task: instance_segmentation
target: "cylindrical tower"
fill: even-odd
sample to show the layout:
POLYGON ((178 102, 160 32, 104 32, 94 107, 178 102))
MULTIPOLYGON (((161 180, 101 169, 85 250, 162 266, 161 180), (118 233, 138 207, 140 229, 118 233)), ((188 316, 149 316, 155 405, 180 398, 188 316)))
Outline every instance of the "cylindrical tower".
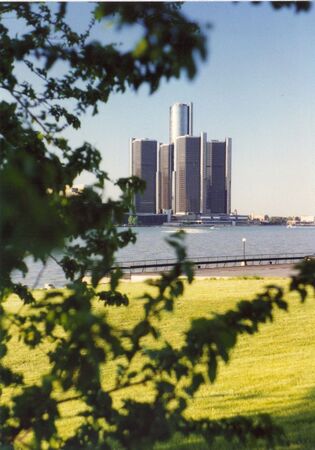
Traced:
POLYGON ((192 103, 188 104, 180 103, 174 103, 170 108, 170 144, 175 143, 176 138, 180 136, 188 135, 192 135, 192 103))

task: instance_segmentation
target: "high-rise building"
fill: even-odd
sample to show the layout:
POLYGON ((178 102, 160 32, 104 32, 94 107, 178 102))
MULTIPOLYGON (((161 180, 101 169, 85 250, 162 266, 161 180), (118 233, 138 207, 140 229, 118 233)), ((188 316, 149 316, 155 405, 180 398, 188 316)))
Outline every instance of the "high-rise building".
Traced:
POLYGON ((207 166, 207 134, 204 132, 202 132, 200 138, 200 212, 205 214, 206 208, 206 196, 207 184, 207 180, 210 176, 209 172, 209 168, 207 166))
POLYGON ((142 139, 131 139, 130 173, 144 179, 147 187, 143 195, 137 194, 135 198, 136 212, 141 213, 156 213, 165 210, 172 210, 174 214, 198 213, 205 214, 231 214, 231 155, 232 141, 230 137, 224 141, 212 140, 208 142, 206 133, 201 133, 200 137, 193 136, 193 104, 176 103, 170 107, 170 143, 158 145, 156 140, 142 139))
POLYGON ((203 171, 204 177, 204 187, 203 194, 202 210, 203 214, 216 213, 230 214, 231 210, 231 150, 232 142, 231 138, 227 138, 225 141, 217 141, 213 140, 207 143, 205 152, 203 153, 204 165, 203 171))
POLYGON ((200 171, 200 149, 201 137, 186 136, 181 136, 176 139, 175 146, 175 152, 176 156, 175 163, 175 200, 173 209, 176 214, 183 214, 191 212, 198 213, 200 212, 200 171))
POLYGON ((143 194, 136 194, 135 199, 135 204, 136 212, 141 213, 156 213, 158 207, 157 203, 158 181, 157 172, 158 160, 158 145, 156 140, 144 139, 136 139, 132 138, 130 144, 130 163, 131 175, 137 176, 146 182, 146 187, 143 194))
POLYGON ((225 174, 226 188, 226 212, 227 214, 231 214, 231 193, 232 163, 232 138, 226 138, 226 170, 225 174))
POLYGON ((193 104, 175 103, 170 108, 170 118, 169 127, 170 143, 175 143, 176 138, 180 136, 189 135, 193 135, 193 104))
POLYGON ((170 210, 172 207, 172 182, 173 162, 174 144, 160 144, 159 153, 159 191, 159 201, 158 210, 170 210))

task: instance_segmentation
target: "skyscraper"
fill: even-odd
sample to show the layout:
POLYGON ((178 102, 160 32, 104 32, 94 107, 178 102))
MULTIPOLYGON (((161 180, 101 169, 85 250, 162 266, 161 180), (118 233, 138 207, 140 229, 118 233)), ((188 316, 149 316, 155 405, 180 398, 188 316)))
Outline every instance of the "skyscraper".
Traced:
POLYGON ((174 144, 161 144, 159 150, 159 203, 158 210, 168 210, 172 208, 172 182, 173 162, 174 144))
POLYGON ((144 139, 131 139, 130 146, 131 175, 137 176, 146 182, 146 187, 143 194, 136 194, 135 199, 135 204, 136 212, 141 213, 156 213, 158 205, 157 204, 157 162, 158 154, 157 149, 158 145, 156 140, 144 139))
POLYGON ((207 143, 206 150, 204 157, 204 194, 202 212, 206 214, 215 213, 229 214, 231 209, 231 150, 232 142, 231 138, 228 138, 224 141, 219 141, 213 140, 207 143))
POLYGON ((210 176, 209 167, 207 167, 207 134, 204 132, 202 132, 200 138, 200 212, 205 214, 206 208, 206 200, 207 184, 207 180, 210 176))
POLYGON ((226 170, 225 174, 226 190, 226 212, 227 214, 231 214, 231 187, 232 155, 232 138, 226 138, 226 170))
POLYGON ((176 157, 175 166, 175 205, 174 209, 176 214, 182 214, 190 212, 200 213, 200 209, 200 160, 200 137, 186 136, 181 136, 176 139, 175 146, 176 157))
POLYGON ((212 140, 208 142, 206 132, 201 133, 200 137, 193 136, 193 121, 192 104, 176 103, 170 107, 170 143, 158 145, 156 140, 142 139, 132 139, 130 147, 130 173, 145 180, 147 186, 144 195, 137 194, 135 198, 136 212, 141 213, 155 213, 165 210, 172 210, 174 214, 196 213, 206 214, 231 214, 231 155, 232 141, 230 137, 224 141, 212 140))
POLYGON ((175 103, 170 108, 170 118, 169 127, 170 143, 175 143, 176 138, 180 136, 188 135, 192 135, 193 131, 193 104, 175 103))

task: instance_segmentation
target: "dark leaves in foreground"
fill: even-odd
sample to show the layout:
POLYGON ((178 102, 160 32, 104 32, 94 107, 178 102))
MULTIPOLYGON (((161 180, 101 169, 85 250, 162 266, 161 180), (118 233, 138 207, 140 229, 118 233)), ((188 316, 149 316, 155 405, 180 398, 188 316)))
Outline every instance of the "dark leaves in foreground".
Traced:
MULTIPOLYGON (((131 230, 119 228, 125 213, 134 210, 133 200, 136 192, 143 192, 144 183, 135 177, 119 179, 116 183, 121 193, 118 200, 102 199, 108 176, 101 166, 101 154, 95 147, 85 142, 74 149, 63 133, 66 128, 79 129, 82 115, 91 109, 92 114, 98 113, 98 105, 107 101, 111 94, 147 85, 153 93, 164 79, 178 78, 183 72, 193 79, 199 59, 206 58, 205 37, 197 24, 187 19, 178 3, 100 3, 81 34, 67 24, 67 4, 2 2, 0 6, 0 88, 7 93, 0 105, 0 230, 1 234, 0 263, 0 358, 6 358, 13 341, 27 356, 39 351, 49 361, 29 381, 4 359, 0 367, 0 388, 8 402, 0 405, 0 448, 14 448, 96 450, 115 448, 152 448, 156 442, 169 440, 176 433, 185 436, 197 433, 209 445, 219 436, 244 442, 261 438, 271 446, 284 438, 267 415, 254 418, 238 417, 216 421, 187 419, 185 410, 200 388, 215 381, 219 364, 227 362, 240 334, 255 334, 262 323, 273 320, 275 308, 286 310, 285 292, 275 286, 269 286, 252 301, 240 301, 233 310, 211 317, 194 319, 185 335, 183 343, 175 347, 164 339, 161 321, 176 308, 176 300, 182 296, 186 282, 193 282, 192 266, 187 259, 181 233, 168 240, 178 259, 172 270, 151 283, 148 290, 139 300, 142 310, 136 323, 128 327, 124 322, 115 327, 107 320, 108 306, 130 307, 128 297, 118 290, 122 271, 114 268, 116 251, 135 242, 136 236, 131 230), (30 256, 44 264, 52 257, 61 268, 67 280, 66 289, 32 292, 22 284, 12 283, 13 270, 27 274, 25 258, 30 256), (136 25, 141 35, 134 48, 124 51, 116 45, 91 41, 90 34, 95 20, 111 21, 117 28, 136 25), (80 194, 67 196, 67 189, 83 171, 93 174, 95 182, 80 194), (68 408, 76 419, 68 438, 58 428, 66 417, 64 405, 68 408), (9 29, 12 17, 22 24, 20 34, 9 29), (114 371, 116 377, 106 378, 108 364, 114 371), (25 64, 25 71, 14 71, 17 64, 25 64), (107 284, 100 288, 99 283, 105 276, 107 284), (25 73, 32 73, 28 79, 18 78, 25 73), (143 398, 146 388, 151 400, 143 398), (58 259, 58 248, 64 255, 58 259), (90 283, 82 278, 88 274, 90 283), (58 63, 60 71, 53 72, 58 63)), ((298 292, 303 300, 314 285, 314 264, 306 261, 292 280, 291 289, 298 292)))

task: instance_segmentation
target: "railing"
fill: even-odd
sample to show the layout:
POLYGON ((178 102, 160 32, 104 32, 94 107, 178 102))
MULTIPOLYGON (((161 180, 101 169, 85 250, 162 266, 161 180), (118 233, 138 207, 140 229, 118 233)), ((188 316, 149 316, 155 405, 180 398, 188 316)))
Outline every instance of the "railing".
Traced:
MULTIPOLYGON (((285 263, 293 263, 303 260, 307 255, 304 253, 284 253, 282 254, 263 254, 245 255, 245 259, 243 255, 226 256, 204 257, 194 257, 186 258, 190 261, 199 269, 203 269, 215 267, 230 267, 244 265, 263 265, 285 263)), ((116 266, 120 267, 123 272, 127 272, 134 273, 162 271, 171 268, 176 262, 176 258, 169 258, 167 259, 144 260, 124 261, 117 261, 116 266)))

